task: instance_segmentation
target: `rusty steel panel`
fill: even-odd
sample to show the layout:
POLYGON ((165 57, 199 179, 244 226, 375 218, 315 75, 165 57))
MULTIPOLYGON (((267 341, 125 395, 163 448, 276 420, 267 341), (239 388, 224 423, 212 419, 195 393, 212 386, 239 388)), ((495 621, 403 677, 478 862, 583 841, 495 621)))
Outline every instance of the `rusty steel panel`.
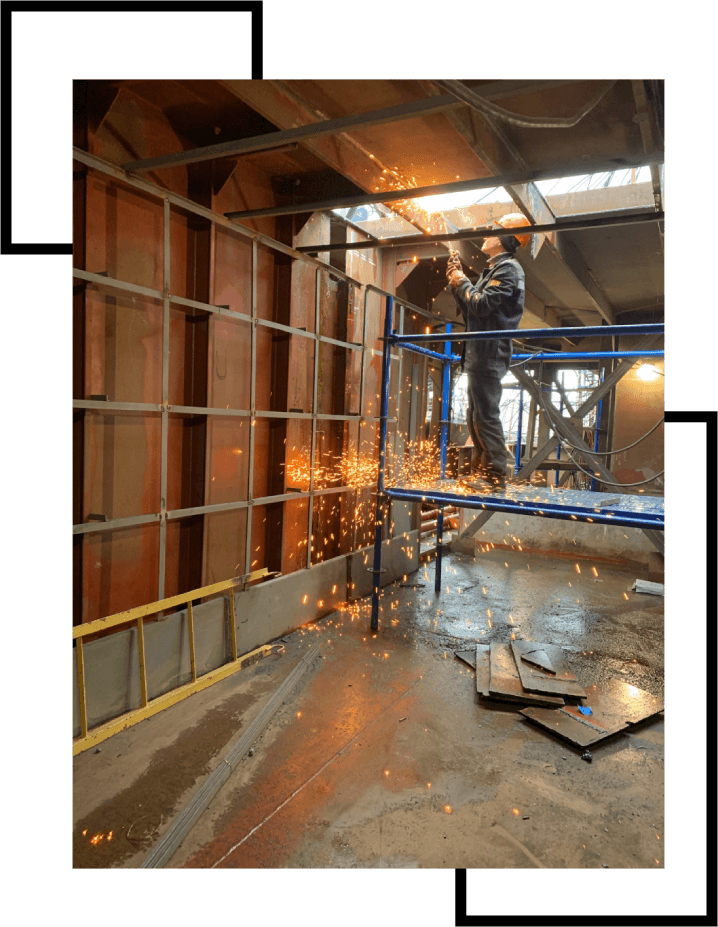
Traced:
POLYGON ((213 304, 229 306, 230 310, 248 315, 251 313, 251 243, 247 238, 220 226, 215 226, 214 255, 213 304))
POLYGON ((312 408, 315 340, 300 336, 290 336, 289 349, 289 377, 286 409, 308 413, 314 411, 312 408))
POLYGON ((160 475, 159 460, 160 455, 161 423, 159 413, 118 413, 106 415, 88 410, 85 415, 85 459, 83 516, 93 513, 107 515, 107 520, 159 512, 160 475))
POLYGON ((215 315, 211 315, 209 322, 208 382, 207 404, 211 408, 223 408, 249 410, 250 402, 250 323, 215 315))
POLYGON ((204 560, 203 577, 209 584, 229 579, 243 573, 245 560, 246 531, 247 509, 239 509, 204 515, 204 560))
POLYGON ((522 685, 511 648, 507 643, 492 642, 490 646, 490 672, 489 697, 549 707, 558 707, 564 704, 563 698, 546 695, 539 695, 526 691, 522 685))
POLYGON ((560 646, 520 640, 511 641, 511 646, 522 684, 527 691, 552 695, 560 695, 576 698, 585 698, 586 693, 577 680, 566 660, 560 646), (550 676, 540 670, 525 663, 521 657, 523 653, 532 651, 538 648, 546 653, 555 672, 550 676))
POLYGON ((169 597, 188 592, 201 586, 202 560, 203 516, 199 515, 185 518, 168 520, 166 527, 165 595, 169 597))
POLYGON ((158 587, 157 582, 159 559, 159 525, 153 524, 126 528, 86 535, 83 539, 83 565, 82 620, 85 623, 157 600, 158 587))
POLYGON ((163 290, 163 206, 157 199, 138 190, 126 187, 105 175, 91 172, 87 179, 87 245, 86 270, 95 273, 107 272, 112 278, 158 290, 163 290))
POLYGON ((85 305, 85 358, 84 399, 94 395, 106 395, 109 401, 160 403, 162 398, 161 368, 162 348, 162 303, 147 297, 104 292, 87 283, 85 305))
POLYGON ((585 747, 599 743, 616 734, 660 713, 664 708, 664 702, 650 693, 616 679, 610 679, 602 683, 587 687, 587 696, 582 706, 591 708, 591 715, 583 715, 577 706, 567 705, 558 711, 530 708, 525 709, 521 712, 528 720, 556 736, 576 746, 585 747))
POLYGON ((208 505, 247 500, 249 460, 248 462, 250 417, 207 416, 207 470, 205 502, 195 503, 208 505))
POLYGON ((281 572, 287 574, 306 567, 308 546, 307 537, 309 506, 309 500, 305 498, 283 503, 284 509, 284 533, 283 542, 281 572))

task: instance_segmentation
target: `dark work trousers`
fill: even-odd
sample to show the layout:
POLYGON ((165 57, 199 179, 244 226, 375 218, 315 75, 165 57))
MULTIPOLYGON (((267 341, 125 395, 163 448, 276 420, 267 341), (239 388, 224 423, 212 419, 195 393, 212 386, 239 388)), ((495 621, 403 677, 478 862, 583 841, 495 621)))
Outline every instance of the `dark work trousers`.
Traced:
POLYGON ((491 476, 498 475, 506 478, 507 456, 500 414, 500 403, 502 392, 501 380, 497 377, 485 376, 468 370, 468 399, 467 422, 475 450, 472 454, 472 472, 491 476))

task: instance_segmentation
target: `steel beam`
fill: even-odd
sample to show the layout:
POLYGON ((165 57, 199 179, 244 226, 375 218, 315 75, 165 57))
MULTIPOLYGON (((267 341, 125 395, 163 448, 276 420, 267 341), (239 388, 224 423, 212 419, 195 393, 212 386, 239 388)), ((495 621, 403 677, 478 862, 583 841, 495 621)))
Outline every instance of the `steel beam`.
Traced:
MULTIPOLYGON (((458 92, 460 96, 472 109, 473 122, 471 130, 464 128, 456 112, 447 114, 456 127, 467 140, 478 157, 498 175, 507 166, 525 171, 529 166, 501 128, 483 112, 476 94, 470 89, 454 81, 448 82, 444 81, 439 84, 454 93, 458 92)), ((531 257, 535 258, 545 240, 552 253, 563 267, 583 289, 591 308, 596 311, 611 324, 615 322, 615 311, 578 250, 567 242, 560 248, 557 234, 548 231, 546 235, 534 236, 531 243, 531 257)), ((552 210, 534 182, 502 184, 525 216, 535 225, 554 225, 556 220, 552 210)), ((580 168, 581 173, 593 172, 580 168)))
MULTIPOLYGON (((637 114, 635 118, 638 122, 645 151, 649 156, 654 150, 654 137, 651 124, 652 120, 652 108, 647 97, 643 80, 631 80, 637 114)), ((651 164, 650 167, 655 207, 657 212, 663 212, 662 184, 659 169, 656 164, 651 164)))
MULTIPOLYGON (((296 214, 304 212, 322 211, 376 203, 388 203, 406 199, 450 193, 477 191, 565 177, 571 169, 564 166, 560 168, 536 169, 513 169, 494 176, 399 190, 390 190, 305 203, 300 205, 277 206, 260 209, 225 213, 226 218, 248 218, 296 214)), ((650 156, 644 155, 639 158, 634 157, 576 163, 575 170, 588 174, 642 167, 649 163, 663 164, 663 152, 650 156)), ((448 236, 440 240, 449 240, 454 236, 448 236)))
MULTIPOLYGON (((406 119, 417 118, 457 107, 462 105, 453 94, 445 94, 354 115, 346 116, 276 132, 201 147, 168 155, 126 162, 122 168, 127 171, 140 172, 228 157, 232 157, 267 151, 294 150, 300 142, 321 136, 339 134, 352 129, 363 129, 382 124, 399 122, 406 119)), ((476 88, 484 99, 490 100, 522 95, 559 87, 578 82, 569 79, 552 81, 500 81, 476 88)), ((234 93, 239 82, 223 81, 234 93)))
MULTIPOLYGON (((300 259, 328 271, 336 276, 360 287, 360 283, 338 269, 307 256, 263 234, 229 220, 225 216, 143 179, 130 176, 120 168, 81 149, 73 147, 72 152, 73 159, 134 188, 163 200, 166 196, 172 205, 209 220, 217 225, 228 229, 274 250, 296 259, 300 259)), ((75 277, 82 274, 74 272, 75 277)))
MULTIPOLYGON (((342 133, 355 129, 364 129, 379 125, 433 114, 460 105, 454 96, 448 94, 443 96, 427 98, 363 113, 326 120, 249 138, 234 140, 162 156, 126 162, 123 166, 125 171, 141 172, 270 150, 294 142, 299 142, 342 133)), ((233 81, 221 81, 225 84, 237 84, 233 81)))
MULTIPOLYGON (((381 239, 377 242, 360 242, 302 246, 299 250, 303 253, 319 253, 346 250, 359 250, 369 248, 394 248, 414 244, 425 244, 435 242, 444 242, 463 239, 481 239, 496 237, 496 228, 484 228, 480 229, 467 229, 454 233, 444 233, 433 235, 402 236, 395 239, 381 239)), ((664 214, 652 212, 626 214, 622 211, 612 211, 610 214, 596 218, 576 218, 557 224, 547 224, 531 226, 525 230, 534 234, 581 230, 587 230, 664 221, 664 214)), ((566 265, 567 269, 578 279, 573 271, 566 265)))

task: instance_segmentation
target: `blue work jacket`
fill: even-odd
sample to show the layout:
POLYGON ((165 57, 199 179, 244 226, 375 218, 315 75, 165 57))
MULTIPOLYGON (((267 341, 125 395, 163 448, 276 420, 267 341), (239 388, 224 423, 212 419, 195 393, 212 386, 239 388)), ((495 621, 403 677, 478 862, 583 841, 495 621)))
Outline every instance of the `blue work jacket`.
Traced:
MULTIPOLYGON (((497 331, 517 329, 523 314, 525 293, 525 278, 523 269, 515 257, 507 252, 499 256, 495 264, 486 268, 474 286, 466 279, 453 290, 458 312, 462 315, 467 331, 497 331)), ((473 340, 462 343, 462 370, 500 378, 507 373, 512 353, 512 340, 499 338, 488 340, 473 340)))

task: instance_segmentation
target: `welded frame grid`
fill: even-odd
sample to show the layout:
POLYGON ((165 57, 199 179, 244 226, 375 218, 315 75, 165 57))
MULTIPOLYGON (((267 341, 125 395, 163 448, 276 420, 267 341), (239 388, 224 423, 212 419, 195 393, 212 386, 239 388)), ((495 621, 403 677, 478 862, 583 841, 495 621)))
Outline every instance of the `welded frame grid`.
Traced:
MULTIPOLYGON (((161 202, 163 213, 163 289, 159 290, 74 267, 73 277, 102 289, 118 290, 156 300, 162 303, 162 390, 160 403, 126 402, 74 399, 72 408, 104 412, 161 413, 160 506, 156 513, 89 522, 73 526, 73 534, 88 534, 159 523, 159 555, 158 600, 165 596, 166 576, 167 521, 234 510, 247 509, 245 544, 245 573, 250 573, 252 518, 253 507, 306 498, 308 502, 306 569, 312 566, 312 542, 314 497, 351 491, 354 487, 344 485, 320 489, 315 487, 313 467, 319 418, 334 421, 356 421, 359 428, 358 449, 361 445, 362 422, 380 422, 379 416, 364 415, 366 359, 382 353, 367 345, 367 304, 369 292, 390 295, 375 284, 363 285, 340 270, 286 246, 265 235, 242 226, 209 209, 146 181, 130 175, 108 162, 75 148, 72 157, 90 168, 153 196, 161 202), (250 380, 250 409, 232 409, 169 404, 169 354, 170 308, 173 304, 249 323, 251 334, 250 380), (248 417, 250 421, 249 438, 247 500, 189 507, 171 511, 167 508, 169 414, 248 417), (171 294, 171 255, 170 220, 172 206, 203 218, 252 240, 250 314, 171 294), (288 412, 256 409, 257 325, 310 339, 314 341, 313 398, 311 412, 288 412), (254 498, 255 424, 258 418, 304 419, 312 421, 310 483, 308 490, 254 498), (261 318, 257 314, 257 284, 259 244, 316 267, 314 332, 261 318), (361 352, 360 413, 339 415, 320 412, 317 407, 320 344, 331 344, 344 349, 361 352), (364 312, 361 344, 343 341, 320 334, 321 280, 323 272, 364 290, 364 312)), ((396 303, 415 313, 436 320, 440 317, 398 297, 396 303)), ((401 363, 401 354, 393 353, 391 360, 401 363)), ((356 535, 351 546, 356 548, 356 535)))

